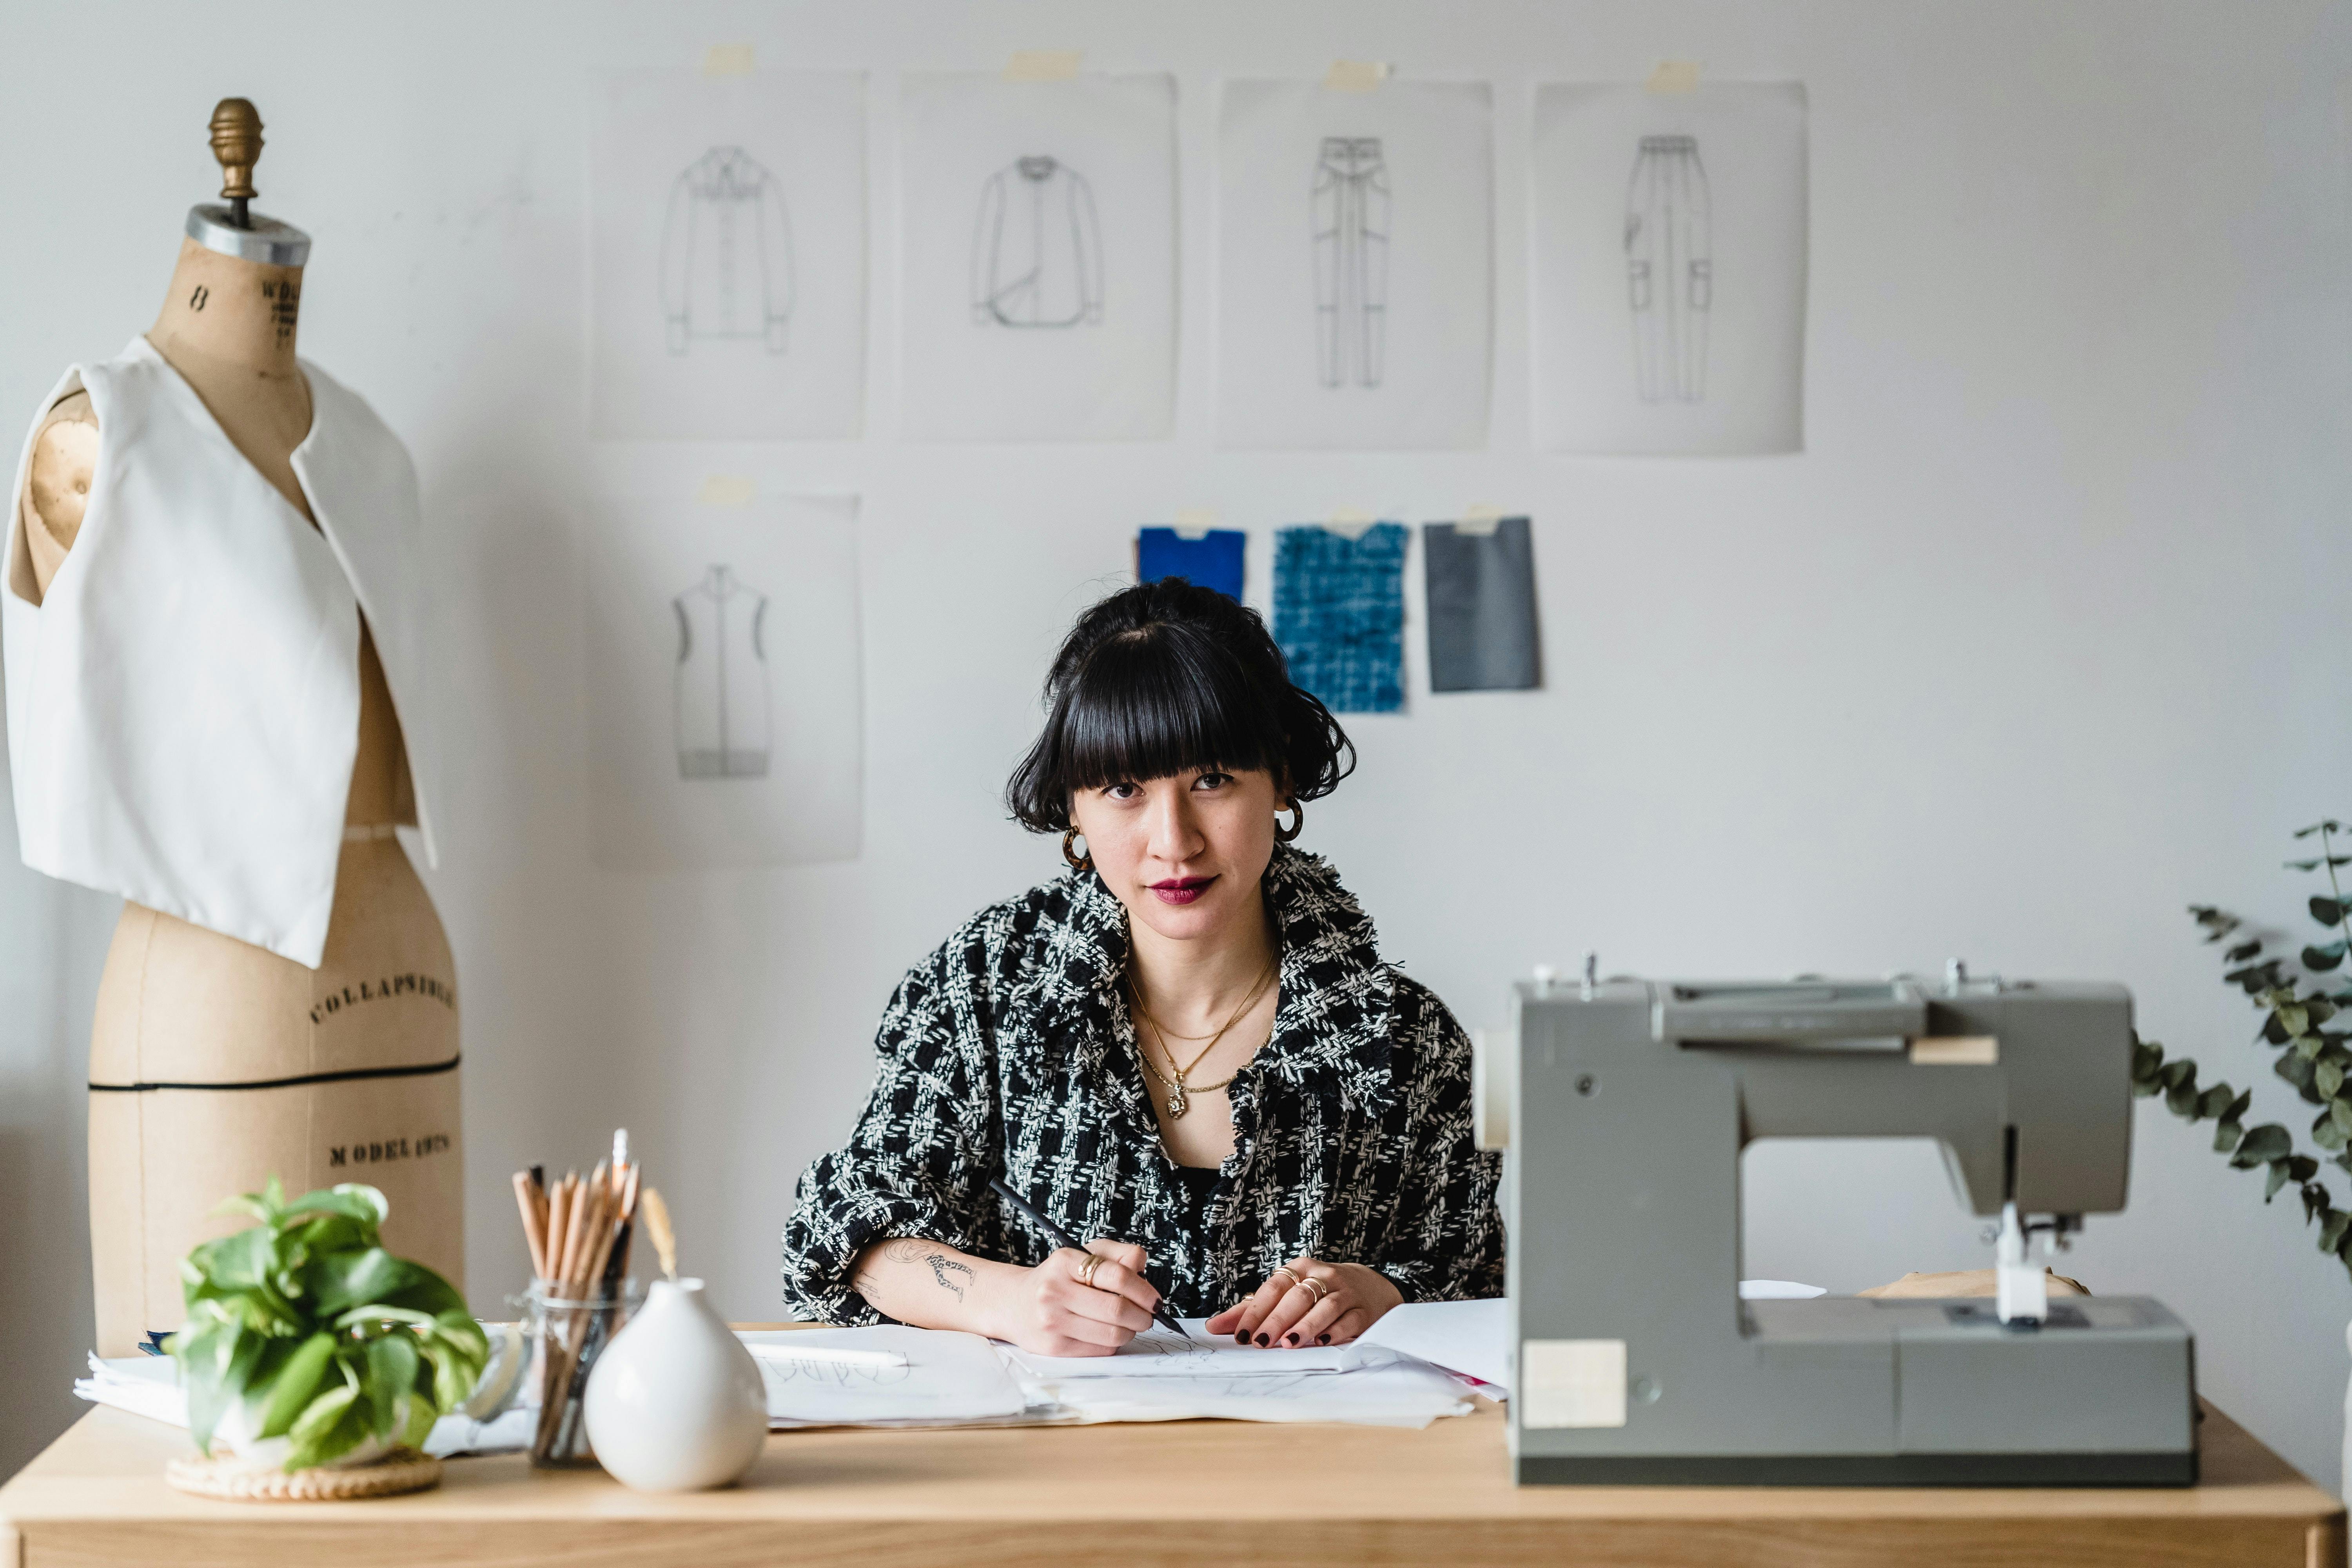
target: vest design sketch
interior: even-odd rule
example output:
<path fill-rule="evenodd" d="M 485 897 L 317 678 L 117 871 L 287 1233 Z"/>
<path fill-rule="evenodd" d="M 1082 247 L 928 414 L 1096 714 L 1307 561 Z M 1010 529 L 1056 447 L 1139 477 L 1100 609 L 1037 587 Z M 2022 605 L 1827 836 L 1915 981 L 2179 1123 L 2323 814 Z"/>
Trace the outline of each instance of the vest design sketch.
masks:
<path fill-rule="evenodd" d="M 1391 196 L 1381 140 L 1377 137 L 1332 137 L 1322 140 L 1310 193 L 1311 237 L 1316 289 L 1318 376 L 1322 386 L 1336 389 L 1350 381 L 1368 388 L 1381 385 L 1383 369 Z"/>
<path fill-rule="evenodd" d="M 1685 134 L 1642 137 L 1630 183 L 1624 240 L 1638 389 L 1644 402 L 1704 401 L 1712 277 L 1709 187 L 1696 139 Z"/>
<path fill-rule="evenodd" d="M 672 600 L 679 637 L 675 675 L 676 745 L 681 779 L 765 778 L 771 762 L 770 695 L 763 633 L 768 597 L 742 584 L 724 563 L 712 565 L 703 580 Z"/>
<path fill-rule="evenodd" d="M 786 353 L 794 293 L 793 250 L 788 207 L 774 176 L 739 146 L 713 147 L 681 174 L 672 186 L 663 233 L 659 286 L 670 353 L 687 355 L 694 340 L 758 339 L 771 354 Z"/>
<path fill-rule="evenodd" d="M 15 806 L 24 863 L 50 876 L 109 892 L 317 969 L 326 944 L 358 738 L 360 616 L 371 627 L 404 737 L 427 864 L 436 861 L 431 728 L 424 707 L 423 566 L 415 478 L 404 447 L 365 403 L 305 360 L 313 425 L 289 460 L 318 523 L 315 528 L 232 444 L 193 388 L 141 337 L 114 360 L 70 369 L 41 406 L 86 390 L 104 435 L 84 521 L 70 554 L 37 603 L 20 512 L 10 519 L 0 601 Z M 12 494 L 22 494 L 33 444 L 29 433 Z"/>
<path fill-rule="evenodd" d="M 1063 328 L 1101 321 L 1104 298 L 1103 252 L 1093 193 L 1086 178 L 1051 156 L 1022 156 L 985 181 L 974 226 L 971 281 L 971 306 L 974 323 L 1018 328 Z"/>

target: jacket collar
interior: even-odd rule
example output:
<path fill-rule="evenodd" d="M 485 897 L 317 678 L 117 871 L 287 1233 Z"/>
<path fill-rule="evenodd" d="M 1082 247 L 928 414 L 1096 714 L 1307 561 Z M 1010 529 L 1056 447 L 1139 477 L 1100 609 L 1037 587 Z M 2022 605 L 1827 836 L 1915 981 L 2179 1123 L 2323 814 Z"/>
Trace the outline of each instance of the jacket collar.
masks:
<path fill-rule="evenodd" d="M 1280 935 L 1279 998 L 1271 1037 L 1248 1071 L 1370 1110 L 1387 1100 L 1391 1075 L 1390 1017 L 1396 992 L 1393 972 L 1380 959 L 1373 923 L 1321 857 L 1277 844 L 1261 886 Z M 1040 923 L 1046 949 L 1033 1005 L 1049 1037 L 1059 1037 L 1149 1123 L 1139 1072 L 1132 1070 L 1133 1029 L 1123 995 L 1129 945 L 1126 910 L 1095 871 L 1067 873 L 1058 884 L 1067 902 Z"/>

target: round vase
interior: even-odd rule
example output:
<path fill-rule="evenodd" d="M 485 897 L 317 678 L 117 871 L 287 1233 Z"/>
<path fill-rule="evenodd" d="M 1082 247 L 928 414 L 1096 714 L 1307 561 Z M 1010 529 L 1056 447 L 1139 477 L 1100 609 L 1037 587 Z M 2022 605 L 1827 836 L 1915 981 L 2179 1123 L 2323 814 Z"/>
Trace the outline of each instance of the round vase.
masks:
<path fill-rule="evenodd" d="M 679 1491 L 729 1485 L 747 1472 L 762 1450 L 768 1426 L 765 1384 L 755 1360 L 709 1305 L 699 1279 L 653 1282 L 645 1303 L 597 1359 L 585 1390 L 583 1415 L 596 1460 L 619 1481 L 640 1491 Z"/>

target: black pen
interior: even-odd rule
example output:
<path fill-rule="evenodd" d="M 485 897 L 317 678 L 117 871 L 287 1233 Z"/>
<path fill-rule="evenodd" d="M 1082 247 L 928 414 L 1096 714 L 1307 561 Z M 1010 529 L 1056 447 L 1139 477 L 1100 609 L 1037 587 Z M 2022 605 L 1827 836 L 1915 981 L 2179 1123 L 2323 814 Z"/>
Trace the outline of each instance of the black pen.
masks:
<path fill-rule="evenodd" d="M 992 1178 L 990 1188 L 1024 1217 L 1046 1233 L 1057 1247 L 1086 1252 L 1089 1250 L 1073 1237 L 1060 1226 L 1030 1205 L 1000 1178 Z M 1154 1309 L 1152 1315 L 1160 1323 L 1189 1341 L 1190 1335 L 1178 1320 L 1162 1309 Z"/>

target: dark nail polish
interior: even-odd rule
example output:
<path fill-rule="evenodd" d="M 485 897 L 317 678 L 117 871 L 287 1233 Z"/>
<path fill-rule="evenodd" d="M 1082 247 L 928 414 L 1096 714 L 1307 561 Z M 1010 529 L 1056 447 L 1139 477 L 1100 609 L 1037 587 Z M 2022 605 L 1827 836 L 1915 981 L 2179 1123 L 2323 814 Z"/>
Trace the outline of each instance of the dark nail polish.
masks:
<path fill-rule="evenodd" d="M 1262 1347 L 1268 1346 L 1271 1342 L 1269 1338 L 1265 1333 L 1260 1332 L 1255 1337 L 1255 1343 Z"/>
<path fill-rule="evenodd" d="M 1318 1344 L 1328 1345 L 1331 1340 L 1331 1335 L 1327 1331 L 1318 1335 L 1317 1340 Z"/>
<path fill-rule="evenodd" d="M 1296 1346 L 1298 1342 L 1298 1336 L 1295 1331 L 1286 1336 L 1286 1343 Z"/>

